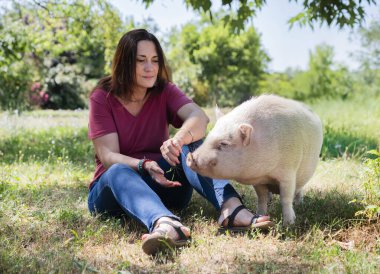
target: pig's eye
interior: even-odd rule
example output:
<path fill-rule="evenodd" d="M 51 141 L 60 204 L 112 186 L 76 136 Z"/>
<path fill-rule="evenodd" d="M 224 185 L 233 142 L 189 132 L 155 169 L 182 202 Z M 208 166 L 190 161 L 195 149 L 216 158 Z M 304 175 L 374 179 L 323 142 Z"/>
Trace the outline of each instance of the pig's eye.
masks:
<path fill-rule="evenodd" d="M 224 141 L 222 141 L 217 147 L 218 150 L 220 150 L 224 149 L 229 146 L 229 143 Z"/>

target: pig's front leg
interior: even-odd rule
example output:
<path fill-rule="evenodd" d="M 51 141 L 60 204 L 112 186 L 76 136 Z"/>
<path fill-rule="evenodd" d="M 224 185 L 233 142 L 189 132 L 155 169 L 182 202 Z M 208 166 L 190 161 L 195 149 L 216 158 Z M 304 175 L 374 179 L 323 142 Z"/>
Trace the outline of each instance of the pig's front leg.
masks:
<path fill-rule="evenodd" d="M 303 188 L 302 188 L 298 190 L 296 194 L 295 199 L 294 198 L 295 205 L 301 205 L 303 203 L 303 199 L 304 193 Z"/>
<path fill-rule="evenodd" d="M 258 197 L 257 206 L 257 213 L 260 214 L 264 215 L 267 214 L 267 211 L 269 199 L 269 191 L 266 185 L 264 184 L 261 184 L 254 186 L 254 188 Z"/>
<path fill-rule="evenodd" d="M 280 194 L 280 199 L 282 208 L 283 218 L 283 225 L 287 226 L 288 225 L 294 224 L 296 217 L 293 207 L 293 203 L 295 192 L 295 179 L 291 178 L 292 179 L 284 179 L 279 182 Z"/>

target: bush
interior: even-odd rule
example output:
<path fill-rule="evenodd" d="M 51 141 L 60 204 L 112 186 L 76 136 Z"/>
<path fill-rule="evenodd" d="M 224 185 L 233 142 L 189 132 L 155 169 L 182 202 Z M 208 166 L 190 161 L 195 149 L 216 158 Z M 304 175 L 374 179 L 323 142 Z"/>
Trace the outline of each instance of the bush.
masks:
<path fill-rule="evenodd" d="M 367 153 L 372 156 L 365 161 L 365 165 L 366 167 L 363 180 L 364 180 L 363 185 L 365 193 L 363 198 L 358 202 L 364 206 L 364 209 L 357 212 L 356 215 L 363 215 L 370 219 L 375 219 L 380 217 L 380 154 L 379 150 L 372 150 Z M 356 203 L 356 200 L 352 201 Z"/>
<path fill-rule="evenodd" d="M 69 65 L 59 64 L 49 69 L 48 76 L 46 80 L 46 93 L 49 99 L 42 104 L 42 108 L 49 109 L 82 109 L 86 106 L 82 97 L 86 92 L 83 87 L 85 81 L 85 77 L 79 74 L 81 73 L 75 65 Z"/>
<path fill-rule="evenodd" d="M 0 64 L 0 109 L 5 110 L 23 110 L 28 108 L 28 100 L 27 91 L 29 86 L 31 82 L 29 70 L 27 67 L 19 63 L 15 62 L 15 63 L 11 65 L 4 71 Z"/>

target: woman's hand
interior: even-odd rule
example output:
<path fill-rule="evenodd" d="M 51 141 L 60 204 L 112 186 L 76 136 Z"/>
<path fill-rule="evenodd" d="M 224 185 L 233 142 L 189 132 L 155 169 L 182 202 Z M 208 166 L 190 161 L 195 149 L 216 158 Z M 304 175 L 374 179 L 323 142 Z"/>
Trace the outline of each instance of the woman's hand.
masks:
<path fill-rule="evenodd" d="M 165 187 L 176 187 L 181 186 L 181 183 L 177 181 L 171 181 L 165 178 L 164 173 L 164 172 L 155 161 L 147 161 L 144 166 L 144 168 L 149 174 L 152 178 L 152 179 L 161 185 Z"/>
<path fill-rule="evenodd" d="M 180 164 L 179 158 L 180 154 L 182 151 L 183 141 L 179 138 L 177 138 L 173 137 L 175 138 L 171 138 L 164 142 L 162 146 L 160 147 L 161 153 L 163 157 L 171 166 L 176 166 L 174 165 Z"/>

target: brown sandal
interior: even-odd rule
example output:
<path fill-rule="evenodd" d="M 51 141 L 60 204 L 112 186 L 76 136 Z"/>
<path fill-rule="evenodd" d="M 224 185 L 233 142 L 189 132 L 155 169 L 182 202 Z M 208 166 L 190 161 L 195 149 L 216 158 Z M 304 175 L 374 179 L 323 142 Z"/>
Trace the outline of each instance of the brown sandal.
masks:
<path fill-rule="evenodd" d="M 269 221 L 257 222 L 258 218 L 267 215 L 262 215 L 256 214 L 252 217 L 250 225 L 244 226 L 234 226 L 233 224 L 236 216 L 241 210 L 245 209 L 249 210 L 243 205 L 240 205 L 228 216 L 220 223 L 223 224 L 228 218 L 228 221 L 227 226 L 221 225 L 219 229 L 218 228 L 218 233 L 225 233 L 228 231 L 233 233 L 240 232 L 246 232 L 252 229 L 256 228 L 262 230 L 267 230 L 275 225 L 272 221 Z"/>
<path fill-rule="evenodd" d="M 168 231 L 158 228 L 153 230 L 152 234 L 148 235 L 142 242 L 142 248 L 145 253 L 149 255 L 155 255 L 158 251 L 171 250 L 188 245 L 190 243 L 191 237 L 186 236 L 180 228 L 185 226 L 179 226 L 169 221 L 163 221 L 158 225 L 163 224 L 167 224 L 173 227 L 179 236 L 179 240 L 175 240 L 167 235 Z"/>

